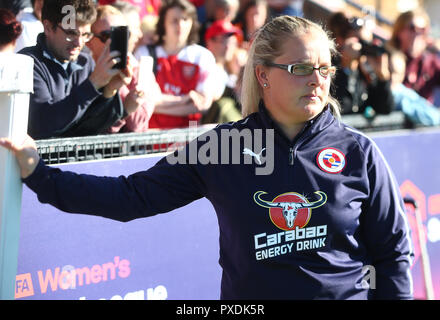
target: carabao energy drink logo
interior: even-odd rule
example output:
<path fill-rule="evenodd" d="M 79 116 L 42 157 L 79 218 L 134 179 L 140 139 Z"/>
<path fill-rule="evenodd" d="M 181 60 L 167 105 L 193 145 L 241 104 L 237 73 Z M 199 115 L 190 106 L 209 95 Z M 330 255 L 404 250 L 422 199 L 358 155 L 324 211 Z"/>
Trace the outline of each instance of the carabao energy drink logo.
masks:
<path fill-rule="evenodd" d="M 269 209 L 269 215 L 272 222 L 275 226 L 284 231 L 273 234 L 261 233 L 254 236 L 254 241 L 256 252 L 256 259 L 260 260 L 290 253 L 295 249 L 299 251 L 324 247 L 327 233 L 327 225 L 306 227 L 311 217 L 311 211 L 324 205 L 327 201 L 327 195 L 321 191 L 314 192 L 320 197 L 317 201 L 310 202 L 303 196 L 295 192 L 290 192 L 279 195 L 271 201 L 262 199 L 261 196 L 268 193 L 261 191 L 257 191 L 254 195 L 254 200 L 259 206 Z"/>
<path fill-rule="evenodd" d="M 257 191 L 254 195 L 254 201 L 259 205 L 266 208 L 269 208 L 269 214 L 272 221 L 277 227 L 283 230 L 290 230 L 296 227 L 302 228 L 309 222 L 311 215 L 311 210 L 319 207 L 326 203 L 327 199 L 327 195 L 321 191 L 314 192 L 320 196 L 320 200 L 310 203 L 308 202 L 306 198 L 299 194 L 294 192 L 290 192 L 279 195 L 274 200 L 270 201 L 263 200 L 259 197 L 267 192 L 262 191 Z"/>

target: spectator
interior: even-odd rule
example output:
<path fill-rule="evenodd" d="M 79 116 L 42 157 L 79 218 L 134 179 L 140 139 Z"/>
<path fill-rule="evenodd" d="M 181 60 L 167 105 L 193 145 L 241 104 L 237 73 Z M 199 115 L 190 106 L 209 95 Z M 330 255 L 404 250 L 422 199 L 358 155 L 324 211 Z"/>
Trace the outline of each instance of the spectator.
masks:
<path fill-rule="evenodd" d="M 216 95 L 216 99 L 206 115 L 202 118 L 204 123 L 220 123 L 232 121 L 236 121 L 242 118 L 240 109 L 239 109 L 235 91 L 238 73 L 230 68 L 229 66 L 233 61 L 236 50 L 238 50 L 238 37 L 241 36 L 241 30 L 233 25 L 228 20 L 217 20 L 208 29 L 205 35 L 205 40 L 207 47 L 213 54 L 216 60 L 218 75 L 217 77 L 219 85 L 218 87 L 219 91 Z"/>
<path fill-rule="evenodd" d="M 303 10 L 304 0 L 267 0 L 269 8 L 269 16 L 271 19 L 282 15 L 296 16 L 303 17 Z"/>
<path fill-rule="evenodd" d="M 164 2 L 160 0 L 123 0 L 123 2 L 127 2 L 132 4 L 139 8 L 139 14 L 141 19 L 149 15 L 156 16 L 157 16 L 162 2 Z M 116 0 L 118 1 L 113 1 L 112 5 L 116 2 L 121 2 L 120 1 Z"/>
<path fill-rule="evenodd" d="M 17 18 L 21 23 L 23 27 L 23 32 L 19 38 L 17 39 L 16 52 L 26 47 L 35 46 L 37 41 L 37 36 L 44 31 L 43 25 L 41 21 L 41 12 L 44 0 L 31 0 L 32 8 L 26 8 L 21 11 L 17 16 Z"/>
<path fill-rule="evenodd" d="M 128 116 L 117 121 L 109 130 L 111 133 L 122 132 L 145 132 L 148 128 L 148 123 L 154 109 L 154 103 L 155 99 L 160 93 L 160 89 L 154 79 L 154 76 L 151 69 L 149 71 L 150 75 L 145 78 L 152 79 L 142 88 L 138 86 L 139 72 L 139 63 L 132 53 L 135 46 L 139 39 L 140 31 L 135 29 L 139 27 L 139 22 L 129 24 L 130 35 L 128 53 L 130 57 L 130 61 L 133 66 L 133 78 L 129 85 L 121 87 L 119 92 L 124 104 L 125 110 L 133 110 Z M 125 2 L 120 5 L 116 2 L 110 6 L 99 6 L 97 10 L 98 12 L 97 19 L 91 28 L 95 36 L 87 44 L 91 51 L 95 59 L 97 59 L 105 46 L 105 40 L 106 36 L 110 35 L 111 27 L 125 25 L 130 19 L 139 21 L 138 8 L 129 3 Z M 120 7 L 123 11 L 118 10 L 116 7 Z M 148 92 L 148 97 L 144 94 Z"/>
<path fill-rule="evenodd" d="M 123 15 L 125 17 L 126 23 L 130 31 L 128 52 L 133 53 L 142 37 L 143 36 L 141 28 L 141 19 L 139 13 L 139 8 L 129 2 L 125 1 L 120 1 L 120 0 L 113 3 L 112 6 L 119 10 Z"/>
<path fill-rule="evenodd" d="M 206 11 L 205 0 L 189 0 L 196 8 L 198 20 L 199 24 L 203 26 L 206 21 Z"/>
<path fill-rule="evenodd" d="M 389 44 L 391 47 L 402 51 L 406 56 L 406 70 L 403 84 L 413 89 L 422 96 L 434 104 L 435 89 L 440 87 L 440 58 L 438 53 L 434 53 L 429 50 L 429 40 L 428 36 L 430 24 L 429 16 L 420 7 L 419 9 L 402 13 L 397 18 L 394 24 L 391 38 Z"/>
<path fill-rule="evenodd" d="M 125 110 L 127 110 L 127 117 L 118 120 L 109 128 L 109 132 L 114 133 L 125 131 L 146 131 L 142 129 L 148 128 L 148 121 L 152 112 L 147 112 L 147 108 L 143 108 L 145 101 L 144 91 L 136 88 L 135 78 L 134 75 L 131 82 L 128 86 L 124 86 L 119 89 L 119 93 L 123 102 Z M 97 20 L 91 25 L 91 30 L 94 36 L 87 44 L 95 61 L 98 61 L 99 57 L 111 35 L 111 28 L 114 27 L 127 25 L 126 19 L 120 11 L 111 5 L 103 5 L 97 7 Z M 132 116 L 135 113 L 141 113 L 141 115 L 135 118 L 139 120 L 133 128 L 129 128 L 133 130 L 126 130 L 125 126 L 128 118 Z M 134 66 L 138 64 L 130 58 L 130 63 Z"/>
<path fill-rule="evenodd" d="M 238 15 L 236 21 L 235 19 L 235 24 L 241 28 L 243 33 L 243 41 L 247 44 L 243 47 L 248 47 L 248 44 L 255 32 L 267 22 L 268 18 L 268 8 L 266 0 L 251 0 L 247 1 L 245 5 Z"/>
<path fill-rule="evenodd" d="M 1 8 L 0 11 L 0 52 L 5 53 L 5 52 L 9 53 L 14 52 L 15 47 L 17 38 L 19 37 L 22 32 L 22 27 L 20 22 L 16 20 L 15 15 L 10 10 Z"/>
<path fill-rule="evenodd" d="M 154 16 L 150 15 L 148 15 L 143 18 L 141 22 L 141 27 L 142 35 L 143 35 L 139 42 L 138 47 L 150 45 L 152 45 L 157 42 L 156 27 L 158 18 Z"/>
<path fill-rule="evenodd" d="M 30 56 L 34 59 L 34 93 L 30 96 L 28 133 L 35 139 L 43 139 L 52 137 L 79 136 L 103 133 L 116 121 L 127 114 L 117 92 L 120 87 L 131 80 L 132 72 L 130 64 L 123 70 L 112 69 L 114 65 L 119 61 L 118 52 L 110 52 L 108 41 L 101 55 L 95 64 L 91 56 L 85 53 L 81 52 L 86 42 L 93 38 L 89 28 L 96 18 L 96 9 L 92 0 L 45 0 L 42 10 L 42 20 L 45 32 L 38 36 L 37 45 L 23 49 L 19 52 Z M 72 16 L 61 11 L 64 6 L 70 6 L 75 9 Z"/>
<path fill-rule="evenodd" d="M 0 8 L 9 9 L 14 15 L 15 16 L 23 9 L 31 7 L 31 3 L 30 0 L 0 0 Z"/>
<path fill-rule="evenodd" d="M 207 30 L 214 21 L 223 20 L 231 22 L 236 18 L 240 5 L 239 0 L 205 0 L 206 14 L 206 21 L 202 24 L 199 32 L 200 38 L 200 44 L 204 46 L 206 45 L 204 41 L 204 36 Z"/>
<path fill-rule="evenodd" d="M 215 88 L 217 84 L 213 71 L 216 67 L 214 57 L 210 51 L 198 44 L 198 22 L 195 7 L 186 0 L 173 0 L 161 6 L 157 28 L 158 42 L 150 53 L 147 47 L 140 47 L 135 54 L 139 61 L 142 56 L 153 56 L 157 63 L 156 74 L 156 79 L 162 91 L 162 100 L 156 104 L 154 113 L 150 121 L 150 128 L 165 128 L 188 127 L 190 121 L 200 121 L 202 115 L 212 104 Z"/>
<path fill-rule="evenodd" d="M 392 91 L 396 106 L 396 110 L 401 110 L 410 121 L 414 124 L 419 124 L 427 126 L 435 126 L 440 125 L 440 109 L 437 108 L 427 100 L 419 95 L 416 91 L 403 85 L 403 81 L 405 77 L 406 64 L 405 64 L 406 56 L 401 52 L 397 50 L 391 54 L 390 61 L 390 67 L 392 83 Z"/>
<path fill-rule="evenodd" d="M 361 113 L 370 116 L 372 114 L 389 114 L 394 108 L 394 101 L 391 90 L 391 84 L 388 63 L 388 55 L 378 46 L 374 46 L 377 50 L 377 54 L 364 51 L 368 47 L 373 47 L 372 44 L 368 44 L 362 39 L 360 35 L 362 31 L 363 20 L 358 18 L 350 18 L 340 11 L 330 16 L 328 23 L 328 27 L 335 39 L 340 55 L 334 58 L 334 64 L 338 70 L 332 88 L 332 92 L 341 104 L 342 114 Z"/>
<path fill-rule="evenodd" d="M 238 12 L 239 8 L 239 0 L 205 0 L 205 4 L 207 12 L 208 19 L 212 21 L 221 20 L 232 21 L 236 16 Z"/>
<path fill-rule="evenodd" d="M 161 0 L 124 0 L 122 1 L 130 3 L 132 4 L 139 8 L 139 13 L 142 19 L 146 16 L 150 15 L 157 16 L 161 3 Z M 99 5 L 112 5 L 116 2 L 118 2 L 118 0 L 98 0 Z"/>

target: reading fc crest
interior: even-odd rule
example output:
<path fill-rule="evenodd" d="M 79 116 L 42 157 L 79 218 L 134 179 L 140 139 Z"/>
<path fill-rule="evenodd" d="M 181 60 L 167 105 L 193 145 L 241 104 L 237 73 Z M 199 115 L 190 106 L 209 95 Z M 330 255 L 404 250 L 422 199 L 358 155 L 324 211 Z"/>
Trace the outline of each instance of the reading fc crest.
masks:
<path fill-rule="evenodd" d="M 335 174 L 341 172 L 344 168 L 346 163 L 345 160 L 345 155 L 340 151 L 334 148 L 325 148 L 318 153 L 317 158 L 317 163 L 320 169 L 327 173 L 331 173 Z"/>

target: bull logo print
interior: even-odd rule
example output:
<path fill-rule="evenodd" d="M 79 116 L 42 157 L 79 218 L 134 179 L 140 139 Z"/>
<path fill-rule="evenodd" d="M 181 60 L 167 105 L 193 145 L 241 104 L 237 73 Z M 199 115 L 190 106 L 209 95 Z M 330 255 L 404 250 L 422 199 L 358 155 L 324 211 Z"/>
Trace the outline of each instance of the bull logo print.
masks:
<path fill-rule="evenodd" d="M 327 200 L 327 195 L 321 191 L 314 192 L 321 198 L 318 201 L 310 202 L 303 196 L 294 192 L 290 192 L 277 196 L 273 201 L 262 200 L 260 196 L 267 193 L 263 191 L 257 191 L 254 195 L 254 200 L 260 207 L 268 208 L 271 220 L 277 227 L 283 230 L 291 230 L 297 227 L 302 228 L 309 222 L 311 215 L 311 209 L 315 209 L 325 204 Z"/>

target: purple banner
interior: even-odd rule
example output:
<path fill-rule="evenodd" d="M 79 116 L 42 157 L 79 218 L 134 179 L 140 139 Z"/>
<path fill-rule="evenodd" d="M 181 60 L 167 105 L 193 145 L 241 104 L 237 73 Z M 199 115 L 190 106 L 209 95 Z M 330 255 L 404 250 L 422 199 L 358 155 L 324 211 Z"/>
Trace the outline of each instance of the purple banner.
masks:
<path fill-rule="evenodd" d="M 16 299 L 138 299 L 142 300 L 179 299 L 190 300 L 219 299 L 221 270 L 218 264 L 219 255 L 217 218 L 212 206 L 205 198 L 169 213 L 124 223 L 98 217 L 63 213 L 53 207 L 39 203 L 34 193 L 24 186 L 22 208 L 20 245 L 16 287 Z M 402 194 L 413 198 L 418 202 L 425 232 L 422 238 L 427 245 L 436 299 L 440 298 L 440 169 L 440 149 L 435 147 L 440 139 L 440 130 L 422 132 L 412 131 L 372 136 L 388 161 L 397 178 Z M 125 175 L 149 168 L 157 161 L 158 157 L 128 158 L 60 165 L 61 169 L 84 173 L 112 176 Z M 419 242 L 414 210 L 409 207 L 407 213 L 415 249 L 415 262 L 412 268 L 415 298 L 422 299 L 426 297 Z"/>
<path fill-rule="evenodd" d="M 63 213 L 53 207 L 39 203 L 35 194 L 25 187 L 23 193 L 20 246 L 16 287 L 16 298 L 31 299 L 131 299 L 151 300 L 162 299 L 219 299 L 221 270 L 218 264 L 218 225 L 214 209 L 208 200 L 202 199 L 169 213 L 123 223 L 99 217 Z M 141 158 L 70 164 L 59 166 L 64 170 L 100 175 L 125 175 L 148 168 L 158 161 L 158 157 Z"/>
<path fill-rule="evenodd" d="M 423 225 L 422 240 L 426 246 L 429 258 L 435 299 L 440 299 L 440 164 L 440 150 L 438 146 L 440 139 L 440 131 L 436 129 L 423 131 L 407 131 L 381 136 L 379 135 L 372 137 L 382 151 L 397 178 L 402 196 L 412 198 L 417 202 Z M 415 212 L 413 206 L 407 206 L 407 217 L 411 228 L 415 254 L 415 260 L 412 269 L 414 284 L 414 295 L 416 299 L 426 299 L 426 291 L 422 266 L 421 250 L 419 242 L 419 233 L 417 229 Z"/>

